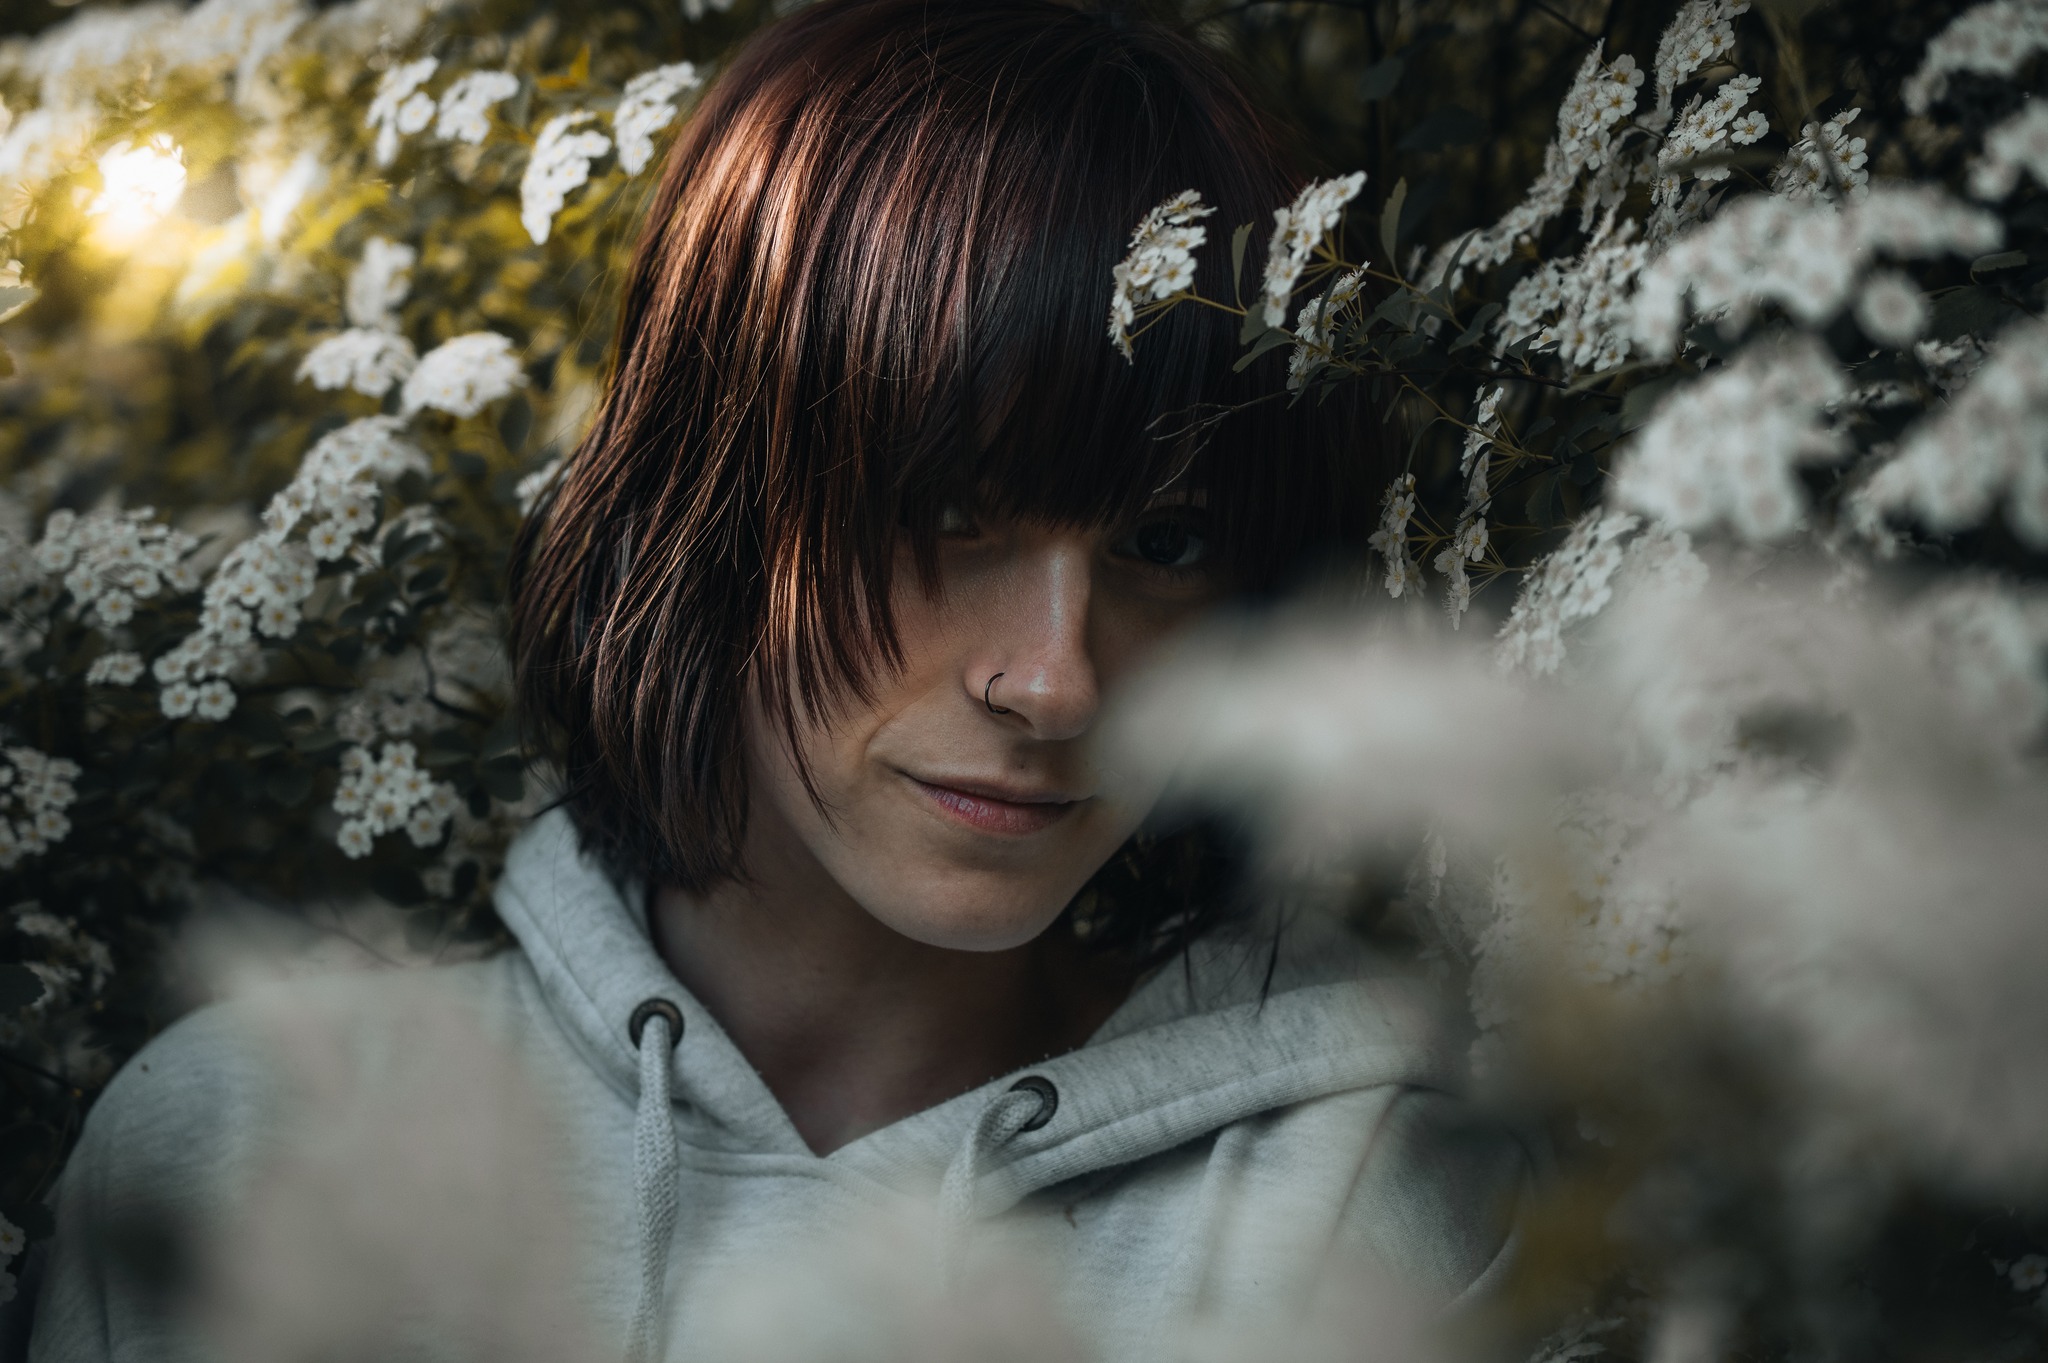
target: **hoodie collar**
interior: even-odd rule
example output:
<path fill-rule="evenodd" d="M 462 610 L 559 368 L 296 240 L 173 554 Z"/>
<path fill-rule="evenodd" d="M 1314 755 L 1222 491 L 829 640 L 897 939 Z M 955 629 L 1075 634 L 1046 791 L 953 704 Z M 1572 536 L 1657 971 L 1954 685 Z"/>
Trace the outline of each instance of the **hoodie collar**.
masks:
<path fill-rule="evenodd" d="M 993 1214 L 1040 1187 L 1158 1153 L 1257 1113 L 1345 1090 L 1391 1083 L 1450 1089 L 1457 1082 L 1456 1048 L 1426 990 L 1390 973 L 1343 931 L 1298 921 L 1275 940 L 1270 934 L 1212 936 L 1148 975 L 1085 1045 L 891 1124 L 821 1158 L 832 1169 L 903 1189 L 928 1189 L 977 1118 L 1024 1075 L 1040 1076 L 1059 1091 L 1055 1118 L 1006 1142 L 1001 1161 L 978 1179 L 976 1213 Z M 618 885 L 581 851 L 565 811 L 538 818 L 514 843 L 495 898 L 499 912 L 530 959 L 550 1010 L 586 1064 L 631 1103 L 641 1091 L 640 1061 L 627 1027 L 634 1010 L 649 999 L 668 999 L 684 1018 L 683 1040 L 669 1061 L 687 1142 L 702 1151 L 815 1158 L 763 1081 L 707 1011 L 674 977 L 652 946 L 638 887 Z"/>

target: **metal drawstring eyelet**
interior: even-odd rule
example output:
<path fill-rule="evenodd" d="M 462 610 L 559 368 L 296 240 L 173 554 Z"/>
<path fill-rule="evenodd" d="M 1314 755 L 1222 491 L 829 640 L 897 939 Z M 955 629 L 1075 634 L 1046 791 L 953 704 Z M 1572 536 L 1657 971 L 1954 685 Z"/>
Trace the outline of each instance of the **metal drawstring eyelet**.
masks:
<path fill-rule="evenodd" d="M 1039 1099 L 1039 1110 L 1018 1129 L 1019 1134 L 1036 1131 L 1046 1126 L 1051 1121 L 1059 1106 L 1059 1096 L 1057 1088 L 1050 1080 L 1040 1076 L 1033 1075 L 1024 1077 L 1011 1086 L 1008 1092 L 1030 1092 Z"/>
<path fill-rule="evenodd" d="M 629 1037 L 635 1049 L 639 1048 L 642 1034 L 649 1019 L 655 1016 L 662 1016 L 669 1024 L 669 1037 L 671 1050 L 679 1044 L 684 1028 L 684 1021 L 680 1009 L 672 1002 L 664 998 L 654 997 L 639 1004 L 632 1013 L 628 1025 Z"/>

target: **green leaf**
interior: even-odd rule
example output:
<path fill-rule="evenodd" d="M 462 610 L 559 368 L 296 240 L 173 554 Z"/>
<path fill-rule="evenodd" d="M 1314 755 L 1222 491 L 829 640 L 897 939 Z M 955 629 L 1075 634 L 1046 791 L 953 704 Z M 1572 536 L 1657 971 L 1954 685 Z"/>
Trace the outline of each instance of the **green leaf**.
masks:
<path fill-rule="evenodd" d="M 1251 350 L 1237 360 L 1233 367 L 1233 372 L 1241 372 L 1263 355 L 1277 347 L 1296 340 L 1292 333 L 1281 327 L 1273 327 L 1265 330 L 1253 345 Z"/>
<path fill-rule="evenodd" d="M 1974 286 L 1965 286 L 1944 292 L 1935 302 L 1929 333 L 1934 340 L 1948 341 L 1967 334 L 1983 333 L 1994 326 L 2005 309 L 2001 300 L 1991 290 Z"/>
<path fill-rule="evenodd" d="M 1382 212 L 1380 238 L 1389 269 L 1396 268 L 1401 215 L 1408 193 L 1407 179 L 1401 178 L 1390 195 Z"/>
<path fill-rule="evenodd" d="M 1970 272 L 1972 276 L 2025 266 L 2029 261 L 2028 254 L 2020 249 L 1981 256 L 1970 264 Z"/>
<path fill-rule="evenodd" d="M 1360 76 L 1357 85 L 1357 95 L 1360 100 L 1370 102 L 1385 99 L 1393 93 L 1405 71 L 1405 58 L 1397 53 L 1380 61 L 1366 69 Z"/>
<path fill-rule="evenodd" d="M 520 393 L 513 396 L 500 414 L 498 425 L 499 434 L 509 452 L 517 454 L 523 446 L 532 428 L 534 415 L 530 402 L 524 394 Z"/>
<path fill-rule="evenodd" d="M 1455 340 L 1449 348 L 1453 353 L 1473 345 L 1482 338 L 1491 322 L 1503 309 L 1503 305 L 1498 301 L 1491 301 L 1481 308 L 1465 331 Z"/>
<path fill-rule="evenodd" d="M 1244 261 L 1250 236 L 1254 227 L 1253 223 L 1247 222 L 1238 226 L 1234 231 L 1232 239 L 1232 263 L 1233 293 L 1234 299 L 1239 306 L 1243 306 L 1243 298 L 1241 285 Z"/>

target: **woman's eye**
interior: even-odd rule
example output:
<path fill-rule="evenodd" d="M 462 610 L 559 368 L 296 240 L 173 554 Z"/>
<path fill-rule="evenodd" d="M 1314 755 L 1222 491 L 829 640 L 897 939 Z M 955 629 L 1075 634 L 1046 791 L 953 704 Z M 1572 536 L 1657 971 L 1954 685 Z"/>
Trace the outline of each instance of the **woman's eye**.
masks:
<path fill-rule="evenodd" d="M 1137 527 L 1125 541 L 1121 550 L 1127 555 L 1154 566 L 1178 569 L 1191 569 L 1206 563 L 1210 556 L 1209 544 L 1199 525 L 1185 517 L 1173 516 L 1148 521 Z"/>
<path fill-rule="evenodd" d="M 940 535 L 955 536 L 973 536 L 979 534 L 979 527 L 970 514 L 959 503 L 947 503 L 940 510 L 937 522 L 937 531 Z"/>

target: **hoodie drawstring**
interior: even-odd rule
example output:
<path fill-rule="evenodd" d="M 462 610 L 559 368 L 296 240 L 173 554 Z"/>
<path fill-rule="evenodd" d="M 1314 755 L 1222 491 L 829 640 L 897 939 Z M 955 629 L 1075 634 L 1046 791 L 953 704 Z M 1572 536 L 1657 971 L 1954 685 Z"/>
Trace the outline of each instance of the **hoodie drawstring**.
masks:
<path fill-rule="evenodd" d="M 640 1246 L 641 1285 L 628 1336 L 626 1363 L 656 1363 L 663 1351 L 663 1310 L 668 1250 L 678 1212 L 679 1152 L 673 1117 L 672 1052 L 680 1042 L 684 1022 L 679 1008 L 667 999 L 653 998 L 637 1006 L 629 1022 L 629 1036 L 639 1053 L 640 1082 L 634 1134 L 634 1178 Z"/>
<path fill-rule="evenodd" d="M 940 1228 L 940 1273 L 948 1284 L 957 1283 L 964 1237 L 974 1218 L 976 1186 L 984 1159 L 1018 1135 L 1041 1129 L 1051 1121 L 1059 1106 L 1058 1090 L 1049 1079 L 1035 1075 L 1023 1077 L 983 1108 L 944 1175 L 939 1194 Z"/>

